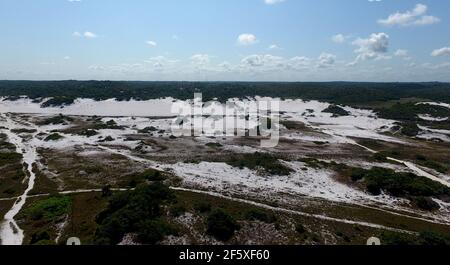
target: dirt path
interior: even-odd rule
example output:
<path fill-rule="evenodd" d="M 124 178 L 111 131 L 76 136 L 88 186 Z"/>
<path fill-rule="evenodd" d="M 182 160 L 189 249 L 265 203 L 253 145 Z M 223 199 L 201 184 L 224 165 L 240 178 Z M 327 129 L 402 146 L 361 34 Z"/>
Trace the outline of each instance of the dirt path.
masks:
<path fill-rule="evenodd" d="M 293 210 L 276 207 L 248 200 L 231 197 L 227 196 L 217 193 L 183 188 L 171 187 L 172 190 L 190 192 L 199 194 L 203 194 L 232 201 L 239 202 L 278 212 L 280 212 L 309 217 L 322 220 L 342 223 L 356 225 L 373 228 L 396 232 L 411 234 L 416 234 L 416 232 L 394 228 L 372 223 L 366 222 L 355 221 L 344 219 L 329 217 L 324 215 L 312 214 Z"/>
<path fill-rule="evenodd" d="M 24 237 L 23 230 L 21 230 L 14 219 L 16 215 L 20 212 L 26 201 L 29 192 L 33 189 L 36 177 L 33 171 L 33 165 L 36 161 L 38 156 L 36 149 L 31 140 L 25 143 L 21 137 L 10 130 L 19 127 L 15 122 L 2 113 L 2 117 L 6 120 L 6 127 L 9 129 L 3 130 L 8 137 L 10 142 L 16 146 L 17 152 L 23 155 L 23 161 L 26 166 L 25 170 L 28 172 L 28 184 L 27 188 L 21 196 L 17 198 L 13 206 L 5 215 L 0 227 L 0 239 L 2 245 L 21 245 Z M 35 135 L 33 135 L 33 140 Z"/>

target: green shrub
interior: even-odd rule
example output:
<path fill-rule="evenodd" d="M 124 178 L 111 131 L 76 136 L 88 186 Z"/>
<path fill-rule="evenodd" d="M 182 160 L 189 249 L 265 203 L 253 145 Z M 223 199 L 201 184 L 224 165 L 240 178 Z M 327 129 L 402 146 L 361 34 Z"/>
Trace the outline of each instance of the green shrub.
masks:
<path fill-rule="evenodd" d="M 73 120 L 72 118 L 65 116 L 61 114 L 59 114 L 59 115 L 48 118 L 39 123 L 39 125 L 52 125 L 65 124 L 69 122 L 72 122 Z"/>
<path fill-rule="evenodd" d="M 165 178 L 162 173 L 161 171 L 154 169 L 148 169 L 143 172 L 139 174 L 139 177 L 145 179 L 149 181 L 161 181 L 165 180 Z"/>
<path fill-rule="evenodd" d="M 138 134 L 139 133 L 145 134 L 155 132 L 159 130 L 156 127 L 152 126 L 148 127 L 143 128 L 145 129 L 138 130 Z"/>
<path fill-rule="evenodd" d="M 81 130 L 83 131 L 79 132 L 79 135 L 88 137 L 92 137 L 99 134 L 98 133 L 96 130 L 89 129 L 85 129 L 87 130 Z"/>
<path fill-rule="evenodd" d="M 305 227 L 301 224 L 300 223 L 296 223 L 295 226 L 295 231 L 299 234 L 304 234 L 306 231 Z"/>
<path fill-rule="evenodd" d="M 57 133 L 54 133 L 50 135 L 45 138 L 44 141 L 57 141 L 65 137 L 63 137 L 63 136 Z"/>
<path fill-rule="evenodd" d="M 365 170 L 364 174 L 364 181 L 369 192 L 375 195 L 379 195 L 381 191 L 385 191 L 392 195 L 397 197 L 416 196 L 435 196 L 450 195 L 450 189 L 438 182 L 433 181 L 427 178 L 410 173 L 400 172 L 396 172 L 392 169 L 380 168 L 375 167 L 369 170 Z M 358 174 L 362 174 L 362 170 L 357 170 Z"/>
<path fill-rule="evenodd" d="M 170 225 L 159 219 L 154 220 L 146 220 L 139 224 L 138 239 L 140 243 L 153 245 L 162 240 L 166 235 L 174 234 L 177 232 Z"/>
<path fill-rule="evenodd" d="M 102 119 L 96 119 L 94 122 L 94 127 L 92 127 L 96 130 L 108 129 L 113 130 L 121 130 L 125 128 L 122 126 L 118 126 L 116 122 L 114 120 L 110 120 L 105 123 L 100 120 Z"/>
<path fill-rule="evenodd" d="M 349 112 L 345 110 L 341 107 L 334 105 L 330 105 L 330 106 L 321 112 L 325 113 L 329 113 L 333 114 L 333 117 L 348 116 L 351 114 Z"/>
<path fill-rule="evenodd" d="M 113 137 L 109 136 L 108 136 L 103 139 L 98 142 L 111 142 L 115 140 Z"/>
<path fill-rule="evenodd" d="M 378 152 L 374 154 L 373 157 L 376 161 L 382 162 L 386 162 L 387 160 L 387 158 L 385 154 Z"/>
<path fill-rule="evenodd" d="M 1 165 L 18 162 L 19 161 L 21 161 L 23 156 L 21 154 L 13 152 L 9 153 L 0 153 L 0 165 Z"/>
<path fill-rule="evenodd" d="M 38 131 L 35 129 L 29 129 L 23 128 L 19 128 L 17 129 L 13 129 L 10 131 L 17 134 L 26 133 L 35 133 Z"/>
<path fill-rule="evenodd" d="M 161 231 L 156 229 L 151 221 L 155 221 L 161 217 L 163 204 L 172 201 L 174 197 L 172 191 L 166 186 L 159 182 L 156 182 L 150 185 L 142 185 L 131 191 L 118 193 L 114 194 L 110 199 L 107 209 L 98 215 L 96 221 L 99 225 L 94 237 L 94 241 L 98 244 L 118 244 L 126 233 L 141 233 L 141 229 L 147 229 L 141 235 L 147 243 L 151 243 L 155 237 L 150 235 Z"/>
<path fill-rule="evenodd" d="M 416 123 L 408 122 L 410 123 L 403 123 L 402 126 L 401 133 L 407 136 L 414 137 L 418 135 L 420 131 L 420 130 Z"/>
<path fill-rule="evenodd" d="M 234 156 L 229 159 L 226 163 L 234 167 L 242 168 L 246 168 L 254 170 L 260 168 L 264 169 L 268 174 L 275 175 L 288 175 L 294 171 L 290 168 L 284 165 L 279 161 L 277 157 L 269 154 L 257 152 L 253 154 L 245 154 L 241 156 Z"/>
<path fill-rule="evenodd" d="M 212 236 L 221 241 L 227 241 L 232 238 L 236 230 L 240 228 L 236 221 L 227 213 L 221 209 L 216 209 L 208 216 L 207 221 L 207 234 Z"/>
<path fill-rule="evenodd" d="M 352 170 L 350 176 L 352 180 L 353 181 L 355 182 L 363 179 L 366 173 L 366 170 L 360 168 L 356 168 Z"/>

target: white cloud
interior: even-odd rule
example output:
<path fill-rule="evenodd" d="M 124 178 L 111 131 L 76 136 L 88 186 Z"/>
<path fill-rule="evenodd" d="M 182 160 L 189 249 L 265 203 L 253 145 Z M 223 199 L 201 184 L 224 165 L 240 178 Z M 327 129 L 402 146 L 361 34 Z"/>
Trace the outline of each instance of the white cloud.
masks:
<path fill-rule="evenodd" d="M 264 0 L 265 4 L 270 5 L 278 4 L 283 2 L 286 0 Z"/>
<path fill-rule="evenodd" d="M 338 43 L 340 44 L 345 42 L 347 37 L 342 34 L 337 34 L 333 36 L 332 39 L 333 42 Z"/>
<path fill-rule="evenodd" d="M 72 58 L 70 56 L 66 56 L 62 58 L 65 60 L 70 60 Z"/>
<path fill-rule="evenodd" d="M 311 59 L 307 57 L 301 56 L 296 56 L 294 57 L 293 57 L 288 60 L 286 65 L 288 69 L 298 70 L 300 69 L 304 69 L 310 66 L 311 62 Z"/>
<path fill-rule="evenodd" d="M 190 58 L 193 63 L 197 65 L 205 65 L 209 63 L 210 61 L 210 56 L 206 54 L 194 54 L 196 55 L 192 55 Z"/>
<path fill-rule="evenodd" d="M 179 61 L 175 60 L 169 59 L 163 56 L 155 56 L 157 57 L 152 57 L 147 60 L 143 61 L 153 67 L 151 68 L 157 71 L 171 70 L 175 71 L 175 69 L 176 63 Z"/>
<path fill-rule="evenodd" d="M 69 2 L 73 2 L 71 3 L 78 2 L 82 2 L 82 0 L 66 0 Z"/>
<path fill-rule="evenodd" d="M 332 54 L 323 52 L 325 53 L 323 53 L 321 54 L 318 59 L 318 67 L 323 68 L 328 67 L 334 64 L 336 59 L 336 56 Z"/>
<path fill-rule="evenodd" d="M 97 38 L 97 35 L 94 33 L 89 31 L 85 31 L 87 32 L 84 32 L 83 36 L 86 38 Z"/>
<path fill-rule="evenodd" d="M 408 51 L 404 49 L 399 49 L 395 51 L 394 55 L 398 57 L 406 57 L 408 55 Z"/>
<path fill-rule="evenodd" d="M 426 63 L 422 64 L 422 67 L 433 70 L 437 70 L 445 68 L 449 68 L 450 66 L 450 62 L 443 62 L 445 63 L 436 64 Z"/>
<path fill-rule="evenodd" d="M 277 45 L 275 44 L 274 44 L 271 45 L 267 48 L 270 50 L 277 50 L 281 48 Z"/>
<path fill-rule="evenodd" d="M 84 32 L 83 34 L 77 31 L 73 32 L 72 35 L 73 37 L 82 38 L 80 37 L 89 38 L 97 38 L 97 35 L 95 33 L 88 31 Z"/>
<path fill-rule="evenodd" d="M 247 56 L 242 59 L 239 68 L 244 71 L 261 72 L 267 72 L 285 70 L 290 71 L 294 71 L 305 70 L 311 67 L 311 59 L 306 57 L 298 56 L 290 58 L 286 58 L 269 54 L 256 54 Z M 332 60 L 334 64 L 334 58 L 328 58 L 330 64 Z M 327 61 L 326 55 L 322 58 L 324 62 Z"/>
<path fill-rule="evenodd" d="M 95 33 L 88 31 L 86 31 L 83 35 L 84 37 L 90 39 L 97 38 L 97 35 Z"/>
<path fill-rule="evenodd" d="M 435 16 L 426 15 L 428 8 L 425 4 L 417 4 L 413 10 L 409 10 L 403 13 L 399 12 L 392 14 L 387 18 L 378 20 L 379 24 L 387 26 L 396 26 L 396 25 L 400 26 L 429 25 L 437 23 L 441 20 Z"/>
<path fill-rule="evenodd" d="M 440 19 L 436 17 L 432 16 L 424 16 L 414 22 L 414 25 L 428 25 L 435 24 L 441 21 L 440 20 Z"/>
<path fill-rule="evenodd" d="M 238 36 L 237 40 L 238 44 L 243 45 L 251 45 L 257 43 L 257 39 L 255 35 L 246 33 Z"/>
<path fill-rule="evenodd" d="M 374 33 L 369 36 L 369 38 L 363 39 L 360 38 L 355 40 L 352 44 L 359 47 L 359 48 L 354 51 L 358 54 L 354 62 L 350 63 L 352 65 L 364 60 L 375 59 L 385 59 L 390 58 L 384 55 L 388 52 L 389 44 L 389 36 L 385 33 Z"/>
<path fill-rule="evenodd" d="M 153 47 L 157 46 L 157 43 L 154 41 L 148 40 L 150 41 L 146 41 L 147 44 Z"/>
<path fill-rule="evenodd" d="M 450 54 L 450 45 L 449 47 L 445 47 L 438 49 L 434 50 L 431 54 L 431 56 L 435 57 L 439 56 L 443 56 L 448 55 Z"/>

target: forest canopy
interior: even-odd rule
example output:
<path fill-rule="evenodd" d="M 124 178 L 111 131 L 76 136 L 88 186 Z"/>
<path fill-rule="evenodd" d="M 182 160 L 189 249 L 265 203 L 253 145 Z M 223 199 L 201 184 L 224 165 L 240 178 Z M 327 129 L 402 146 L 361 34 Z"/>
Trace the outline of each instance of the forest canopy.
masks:
<path fill-rule="evenodd" d="M 27 96 L 33 99 L 46 98 L 54 98 L 45 104 L 58 105 L 71 104 L 75 98 L 88 98 L 99 100 L 114 98 L 121 101 L 130 99 L 143 100 L 171 97 L 179 99 L 192 99 L 195 92 L 202 92 L 205 101 L 215 99 L 225 101 L 230 98 L 241 98 L 257 96 L 262 96 L 311 100 L 319 100 L 333 103 L 350 105 L 395 100 L 406 98 L 417 98 L 445 102 L 450 102 L 450 83 L 429 82 L 425 83 L 376 83 L 342 82 L 205 82 L 149 82 L 127 81 L 0 81 L 0 97 L 8 97 L 12 100 L 20 96 Z"/>

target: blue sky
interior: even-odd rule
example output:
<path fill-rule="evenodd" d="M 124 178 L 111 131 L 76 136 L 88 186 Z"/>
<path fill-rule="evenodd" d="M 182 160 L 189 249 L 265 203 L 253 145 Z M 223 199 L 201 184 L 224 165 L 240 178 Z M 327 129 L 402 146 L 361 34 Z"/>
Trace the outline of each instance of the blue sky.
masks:
<path fill-rule="evenodd" d="M 342 0 L 100 0 L 0 0 L 0 79 L 22 79 L 45 80 L 76 79 L 145 80 L 258 81 L 450 81 L 450 1 L 436 0 Z"/>

